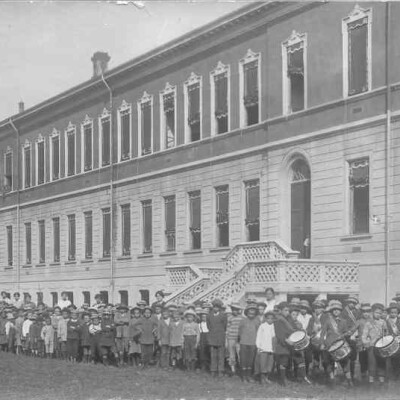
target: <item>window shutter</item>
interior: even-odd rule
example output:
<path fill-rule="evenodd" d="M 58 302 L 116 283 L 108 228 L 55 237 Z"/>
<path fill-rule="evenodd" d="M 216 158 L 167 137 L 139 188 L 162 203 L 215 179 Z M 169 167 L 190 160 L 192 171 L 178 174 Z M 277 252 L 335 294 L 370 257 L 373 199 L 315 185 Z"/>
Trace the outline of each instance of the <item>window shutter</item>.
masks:
<path fill-rule="evenodd" d="M 151 102 L 150 101 L 141 104 L 142 121 L 141 125 L 142 135 L 142 155 L 149 154 L 151 151 L 151 133 L 152 129 L 151 112 Z"/>
<path fill-rule="evenodd" d="M 121 114 L 121 159 L 125 159 L 129 158 L 130 150 L 130 119 L 131 115 L 129 111 L 126 111 Z"/>
<path fill-rule="evenodd" d="M 350 164 L 350 173 L 349 177 L 350 187 L 355 188 L 364 187 L 369 185 L 369 162 L 367 158 L 362 160 L 354 161 Z"/>
<path fill-rule="evenodd" d="M 244 103 L 246 107 L 250 107 L 258 104 L 258 61 L 252 61 L 252 62 L 244 64 L 243 69 L 244 67 Z"/>
<path fill-rule="evenodd" d="M 102 120 L 102 165 L 104 166 L 110 164 L 110 142 L 111 138 L 110 131 L 111 126 L 110 123 L 110 118 L 106 118 Z"/>
<path fill-rule="evenodd" d="M 13 239 L 12 226 L 7 226 L 7 241 L 8 259 L 8 266 L 12 266 L 13 264 Z"/>
<path fill-rule="evenodd" d="M 84 142 L 85 146 L 84 153 L 84 170 L 87 171 L 92 169 L 92 126 L 88 124 L 84 126 Z"/>
<path fill-rule="evenodd" d="M 227 187 L 222 187 L 224 188 L 218 188 L 217 191 L 217 223 L 218 225 L 227 224 L 229 223 L 229 192 Z"/>
<path fill-rule="evenodd" d="M 68 146 L 68 176 L 74 175 L 75 173 L 75 134 L 70 132 L 67 136 Z"/>
<path fill-rule="evenodd" d="M 107 209 L 103 209 L 103 257 L 106 258 L 110 257 L 111 253 L 111 219 L 110 208 L 105 208 Z"/>
<path fill-rule="evenodd" d="M 130 255 L 130 251 L 131 243 L 130 245 L 131 238 L 130 217 L 130 207 L 129 205 L 125 205 L 121 207 L 122 213 L 122 254 L 125 255 Z"/>
<path fill-rule="evenodd" d="M 151 201 L 147 201 L 142 203 L 143 211 L 143 220 L 144 248 L 144 252 L 151 252 L 152 250 L 152 206 Z"/>
<path fill-rule="evenodd" d="M 258 183 L 255 182 L 248 185 L 246 189 L 246 224 L 248 225 L 259 224 L 260 208 L 260 201 L 259 196 L 260 198 L 259 187 Z"/>
<path fill-rule="evenodd" d="M 92 223 L 92 212 L 85 212 L 85 258 L 87 259 L 91 259 L 92 257 L 93 250 L 92 241 L 93 230 Z"/>
<path fill-rule="evenodd" d="M 54 180 L 58 179 L 60 174 L 59 167 L 60 154 L 59 143 L 59 136 L 57 136 L 52 138 L 52 154 L 53 158 L 52 163 L 52 179 Z"/>
<path fill-rule="evenodd" d="M 59 262 L 60 260 L 60 221 L 59 217 L 53 219 L 53 238 L 54 244 L 53 242 L 54 254 L 54 262 Z"/>
<path fill-rule="evenodd" d="M 190 218 L 190 229 L 193 231 L 200 231 L 201 229 L 201 200 L 200 193 L 196 192 L 191 195 L 190 200 L 190 213 L 191 211 Z"/>
<path fill-rule="evenodd" d="M 44 144 L 43 140 L 42 142 L 38 142 L 37 146 L 38 152 L 38 184 L 40 184 L 44 183 L 45 163 Z"/>
<path fill-rule="evenodd" d="M 170 93 L 163 96 L 163 103 L 165 119 L 165 144 L 166 148 L 172 148 L 175 144 L 175 93 Z"/>
<path fill-rule="evenodd" d="M 30 265 L 32 260 L 31 253 L 32 246 L 31 243 L 31 223 L 26 223 L 25 226 L 25 230 L 26 254 L 26 264 Z"/>
<path fill-rule="evenodd" d="M 25 163 L 24 168 L 24 176 L 25 180 L 24 184 L 25 188 L 29 188 L 31 185 L 31 148 L 30 146 L 24 149 L 24 159 Z"/>
<path fill-rule="evenodd" d="M 175 213 L 176 209 L 175 202 L 175 196 L 170 196 L 172 197 L 165 198 L 165 215 L 166 233 L 173 232 L 175 232 L 176 217 Z"/>
<path fill-rule="evenodd" d="M 45 261 L 45 223 L 42 219 L 42 221 L 39 221 L 39 263 L 44 263 Z"/>
<path fill-rule="evenodd" d="M 189 104 L 188 121 L 188 125 L 191 126 L 200 123 L 200 85 L 201 84 L 198 83 L 188 86 L 188 98 Z"/>
<path fill-rule="evenodd" d="M 228 91 L 228 84 L 227 73 L 222 73 L 224 74 L 219 74 L 214 77 L 215 83 L 215 115 L 217 119 L 227 117 L 228 111 L 227 99 Z"/>
<path fill-rule="evenodd" d="M 68 216 L 69 230 L 69 245 L 68 256 L 68 260 L 75 260 L 76 250 L 76 234 L 75 219 L 75 215 L 70 215 Z"/>

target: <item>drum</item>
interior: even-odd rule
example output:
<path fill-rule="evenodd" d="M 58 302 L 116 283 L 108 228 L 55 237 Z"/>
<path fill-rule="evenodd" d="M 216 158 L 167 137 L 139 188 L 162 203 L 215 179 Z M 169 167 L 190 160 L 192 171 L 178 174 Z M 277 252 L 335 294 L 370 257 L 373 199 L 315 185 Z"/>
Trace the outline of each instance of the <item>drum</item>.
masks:
<path fill-rule="evenodd" d="M 400 346 L 399 342 L 396 338 L 391 335 L 388 335 L 381 338 L 376 341 L 374 347 L 376 351 L 382 358 L 386 358 L 391 357 L 399 351 Z"/>
<path fill-rule="evenodd" d="M 293 343 L 292 345 L 295 351 L 301 351 L 305 349 L 309 346 L 310 342 L 310 340 L 305 331 L 296 331 L 291 334 L 288 339 Z"/>
<path fill-rule="evenodd" d="M 345 358 L 350 354 L 351 350 L 350 345 L 345 340 L 341 339 L 340 339 L 336 341 L 329 347 L 328 351 L 331 355 L 335 361 L 339 361 Z"/>

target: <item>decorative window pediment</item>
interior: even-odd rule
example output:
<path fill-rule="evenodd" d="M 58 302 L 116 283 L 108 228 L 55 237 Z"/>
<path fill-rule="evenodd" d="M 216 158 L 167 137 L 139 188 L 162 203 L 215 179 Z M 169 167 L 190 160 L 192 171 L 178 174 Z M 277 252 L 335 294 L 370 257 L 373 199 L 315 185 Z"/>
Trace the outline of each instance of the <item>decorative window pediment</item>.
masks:
<path fill-rule="evenodd" d="M 139 101 L 142 104 L 149 102 L 152 102 L 153 96 L 151 95 L 145 91 L 144 92 L 142 96 Z"/>
<path fill-rule="evenodd" d="M 25 139 L 25 141 L 22 146 L 24 148 L 29 148 L 31 146 L 31 142 L 27 139 Z"/>
<path fill-rule="evenodd" d="M 161 95 L 171 94 L 169 93 L 175 93 L 176 89 L 176 86 L 172 86 L 169 82 L 167 82 L 165 88 L 161 92 L 160 91 Z"/>
<path fill-rule="evenodd" d="M 297 44 L 296 49 L 299 45 L 300 48 L 304 47 L 304 44 L 306 39 L 306 35 L 305 33 L 301 34 L 293 30 L 291 34 L 287 40 L 283 42 L 283 44 L 284 46 L 289 48 Z"/>
<path fill-rule="evenodd" d="M 37 138 L 36 142 L 39 143 L 44 141 L 44 136 L 43 138 L 42 134 L 39 134 L 38 138 Z"/>
<path fill-rule="evenodd" d="M 59 136 L 60 132 L 55 128 L 53 128 L 52 133 L 51 131 L 50 137 L 54 137 Z"/>
<path fill-rule="evenodd" d="M 213 71 L 211 71 L 211 75 L 214 76 L 226 73 L 229 69 L 229 65 L 226 65 L 219 61 Z"/>
<path fill-rule="evenodd" d="M 370 14 L 370 9 L 365 9 L 361 8 L 357 3 L 354 8 L 349 14 L 348 16 L 343 19 L 344 22 L 348 24 L 349 23 L 362 19 L 369 16 Z"/>
<path fill-rule="evenodd" d="M 75 131 L 76 127 L 70 120 L 67 127 L 67 132 L 74 131 Z"/>
<path fill-rule="evenodd" d="M 120 107 L 119 106 L 119 111 L 124 111 L 131 110 L 131 104 L 128 103 L 124 100 L 123 100 Z"/>
<path fill-rule="evenodd" d="M 93 123 L 93 119 L 91 118 L 86 114 L 84 119 L 82 123 L 82 125 L 88 125 Z"/>
<path fill-rule="evenodd" d="M 260 56 L 260 53 L 256 53 L 251 50 L 252 49 L 248 49 L 246 55 L 241 59 L 241 63 L 246 64 L 246 63 L 250 63 L 254 61 L 258 61 Z"/>
<path fill-rule="evenodd" d="M 192 72 L 189 77 L 185 82 L 184 84 L 188 86 L 199 83 L 201 80 L 201 76 L 198 75 L 193 72 Z"/>
<path fill-rule="evenodd" d="M 104 108 L 101 115 L 100 114 L 100 119 L 106 118 L 110 117 L 110 111 L 106 108 Z"/>
<path fill-rule="evenodd" d="M 7 146 L 5 153 L 6 154 L 12 153 L 12 148 L 9 146 Z"/>

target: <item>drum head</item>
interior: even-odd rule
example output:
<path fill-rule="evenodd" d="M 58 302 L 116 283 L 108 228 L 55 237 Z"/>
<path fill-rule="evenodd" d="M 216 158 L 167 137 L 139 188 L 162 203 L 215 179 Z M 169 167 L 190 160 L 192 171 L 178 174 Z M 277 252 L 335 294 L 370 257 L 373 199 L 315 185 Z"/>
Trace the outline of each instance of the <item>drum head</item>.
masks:
<path fill-rule="evenodd" d="M 343 346 L 344 342 L 341 338 L 340 340 L 335 341 L 330 347 L 329 349 L 330 353 L 332 351 L 334 351 Z"/>
<path fill-rule="evenodd" d="M 295 343 L 305 338 L 305 332 L 301 331 L 296 331 L 289 336 L 289 340 Z"/>
<path fill-rule="evenodd" d="M 380 339 L 375 343 L 375 347 L 380 348 L 384 348 L 391 344 L 392 343 L 394 339 L 393 336 L 389 335 L 387 336 L 385 336 Z"/>

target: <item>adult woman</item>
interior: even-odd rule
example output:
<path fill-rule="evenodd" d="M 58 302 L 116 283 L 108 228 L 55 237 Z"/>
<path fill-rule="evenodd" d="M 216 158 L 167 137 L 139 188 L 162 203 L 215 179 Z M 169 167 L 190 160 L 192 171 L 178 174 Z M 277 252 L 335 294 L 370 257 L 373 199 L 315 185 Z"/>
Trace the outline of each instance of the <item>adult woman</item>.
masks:
<path fill-rule="evenodd" d="M 265 289 L 266 301 L 265 300 L 266 307 L 264 313 L 271 311 L 273 311 L 275 306 L 276 306 L 275 293 L 274 289 L 271 287 L 269 287 Z"/>

